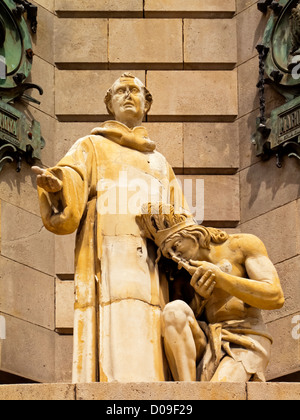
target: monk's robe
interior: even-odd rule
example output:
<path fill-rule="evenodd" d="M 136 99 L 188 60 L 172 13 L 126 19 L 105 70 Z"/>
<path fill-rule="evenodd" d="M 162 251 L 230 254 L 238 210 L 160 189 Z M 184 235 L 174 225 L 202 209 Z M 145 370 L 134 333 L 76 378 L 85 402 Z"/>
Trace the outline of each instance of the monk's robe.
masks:
<path fill-rule="evenodd" d="M 78 140 L 62 160 L 55 167 L 47 169 L 62 181 L 63 189 L 56 193 L 49 193 L 38 187 L 42 219 L 46 228 L 57 235 L 70 234 L 77 230 L 75 257 L 75 293 L 73 383 L 102 381 L 141 382 L 164 381 L 166 377 L 161 331 L 161 312 L 168 300 L 168 288 L 166 276 L 159 272 L 156 260 L 156 249 L 144 239 L 136 222 L 136 215 L 143 204 L 152 201 L 177 202 L 187 207 L 172 169 L 163 156 L 155 150 L 149 151 L 150 140 L 144 127 L 137 127 L 132 130 L 120 123 L 111 121 L 104 124 L 91 135 Z"/>

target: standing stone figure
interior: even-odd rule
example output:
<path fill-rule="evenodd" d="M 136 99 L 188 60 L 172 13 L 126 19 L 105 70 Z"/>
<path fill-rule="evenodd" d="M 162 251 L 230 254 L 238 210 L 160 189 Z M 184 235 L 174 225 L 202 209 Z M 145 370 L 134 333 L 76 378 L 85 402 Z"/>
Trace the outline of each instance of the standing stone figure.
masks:
<path fill-rule="evenodd" d="M 107 92 L 105 100 L 108 111 L 115 117 L 115 121 L 108 121 L 93 130 L 92 134 L 78 140 L 66 155 L 55 167 L 45 170 L 33 166 L 37 180 L 41 214 L 45 228 L 58 235 L 69 234 L 77 230 L 75 257 L 75 300 L 73 382 L 115 381 L 132 382 L 165 381 L 165 370 L 161 334 L 161 312 L 168 299 L 168 283 L 158 271 L 155 248 L 142 237 L 136 221 L 136 214 L 140 213 L 142 205 L 147 199 L 184 200 L 172 169 L 163 156 L 155 150 L 155 145 L 148 137 L 147 131 L 141 124 L 152 103 L 152 97 L 141 81 L 130 74 L 123 74 Z"/>
<path fill-rule="evenodd" d="M 268 333 L 262 319 L 261 309 L 270 310 L 281 308 L 284 302 L 283 294 L 276 270 L 269 258 L 264 245 L 255 235 L 241 234 L 230 235 L 220 230 L 197 225 L 187 213 L 177 214 L 171 206 L 159 205 L 156 209 L 152 204 L 137 220 L 144 235 L 155 242 L 163 256 L 172 260 L 182 269 L 184 275 L 176 277 L 173 281 L 171 302 L 166 305 L 163 314 L 163 334 L 166 353 L 174 380 L 179 381 L 207 381 L 246 382 L 250 380 L 265 381 L 264 373 L 269 361 L 272 338 Z"/>

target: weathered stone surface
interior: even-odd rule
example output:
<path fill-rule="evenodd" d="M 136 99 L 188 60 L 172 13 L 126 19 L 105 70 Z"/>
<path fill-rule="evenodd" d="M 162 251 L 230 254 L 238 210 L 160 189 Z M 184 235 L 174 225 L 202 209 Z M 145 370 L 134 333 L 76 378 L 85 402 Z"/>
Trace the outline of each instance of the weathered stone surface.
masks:
<path fill-rule="evenodd" d="M 57 122 L 56 126 L 54 154 L 54 165 L 58 163 L 62 159 L 72 146 L 78 139 L 90 134 L 93 128 L 97 126 L 96 122 L 87 123 L 75 122 Z"/>
<path fill-rule="evenodd" d="M 274 340 L 272 350 L 271 359 L 266 374 L 266 379 L 269 380 L 277 378 L 290 373 L 300 371 L 300 338 L 297 338 L 296 333 L 299 329 L 297 322 L 299 325 L 299 320 L 295 323 L 294 315 L 299 315 L 299 311 L 298 313 L 278 319 L 268 323 L 267 327 Z"/>
<path fill-rule="evenodd" d="M 295 257 L 288 260 L 278 264 L 276 266 L 283 290 L 285 298 L 285 302 L 284 307 L 278 310 L 268 311 L 263 311 L 263 317 L 265 322 L 269 322 L 283 317 L 284 316 L 288 316 L 300 312 L 300 295 L 299 280 L 298 275 L 294 274 L 300 272 L 300 255 Z"/>
<path fill-rule="evenodd" d="M 259 162 L 240 172 L 241 185 L 244 187 L 241 190 L 241 220 L 243 222 L 263 214 L 298 198 L 300 193 L 300 174 L 298 161 L 294 159 L 285 158 L 283 168 L 279 170 L 276 165 L 275 157 L 267 162 Z"/>
<path fill-rule="evenodd" d="M 72 384 L 68 383 L 60 384 L 38 384 L 4 385 L 0 385 L 0 400 L 84 400 L 104 400 L 108 401 L 121 400 L 183 400 L 254 400 L 299 400 L 300 396 L 300 383 L 250 383 L 245 385 L 236 383 L 166 383 L 162 384 L 158 383 L 120 384 L 108 384 L 104 383 L 100 384 Z"/>
<path fill-rule="evenodd" d="M 32 96 L 40 100 L 41 104 L 32 104 L 33 107 L 42 111 L 50 116 L 54 116 L 54 65 L 47 62 L 35 55 L 34 60 L 34 65 L 33 63 L 31 74 L 28 80 L 42 87 L 44 92 L 41 97 L 36 90 L 32 92 Z M 30 93 L 31 91 L 27 92 Z"/>
<path fill-rule="evenodd" d="M 249 7 L 253 4 L 257 2 L 256 0 L 237 0 L 236 4 L 237 8 L 237 13 L 239 13 L 243 10 Z"/>
<path fill-rule="evenodd" d="M 149 121 L 166 119 L 195 121 L 204 120 L 232 120 L 237 114 L 237 82 L 236 71 L 164 71 L 149 71 L 147 77 L 147 86 L 152 93 L 155 100 L 148 116 Z"/>
<path fill-rule="evenodd" d="M 276 400 L 274 401 L 283 400 L 300 400 L 300 383 L 247 383 L 247 390 L 248 400 Z"/>
<path fill-rule="evenodd" d="M 160 383 L 150 383 L 104 384 L 76 384 L 76 396 L 78 400 L 246 400 L 246 395 L 245 384 L 237 383 L 213 383 L 179 382 L 175 383 L 169 382 L 164 382 Z"/>
<path fill-rule="evenodd" d="M 167 64 L 173 68 L 177 65 L 182 68 L 183 59 L 182 46 L 182 20 L 178 19 L 115 19 L 111 19 L 109 23 L 109 63 L 114 64 L 126 63 L 130 60 L 131 65 L 138 64 L 154 64 L 158 66 L 161 64 Z"/>
<path fill-rule="evenodd" d="M 236 20 L 222 19 L 184 19 L 184 58 L 185 68 L 212 67 L 221 67 L 233 68 L 237 60 L 237 47 L 236 24 Z"/>
<path fill-rule="evenodd" d="M 256 110 L 251 113 L 244 116 L 244 117 L 240 118 L 235 122 L 238 127 L 238 131 L 240 155 L 240 170 L 244 169 L 249 166 L 260 161 L 262 159 L 256 156 L 256 149 L 255 145 L 251 141 L 253 135 L 255 131 L 256 124 L 256 120 L 259 116 L 259 112 L 260 111 Z"/>
<path fill-rule="evenodd" d="M 38 7 L 38 30 L 36 34 L 32 34 L 32 42 L 34 54 L 38 56 L 49 63 L 53 64 L 54 40 L 53 33 L 55 16 L 51 12 L 51 7 L 53 11 L 53 6 L 54 0 L 40 0 L 35 3 L 39 6 L 39 3 L 45 3 L 40 7 Z"/>
<path fill-rule="evenodd" d="M 75 245 L 75 241 L 76 233 L 71 235 L 55 236 L 55 274 L 64 279 L 72 279 L 74 272 L 74 263 Z"/>
<path fill-rule="evenodd" d="M 240 64 L 252 58 L 258 54 L 256 49 L 256 45 L 261 41 L 269 16 L 268 14 L 264 14 L 260 12 L 257 8 L 257 2 L 248 0 L 244 1 L 248 7 L 241 12 L 237 14 L 236 19 L 238 42 L 237 46 L 238 62 Z M 242 4 L 238 4 L 237 7 L 240 8 Z M 250 32 L 252 36 L 248 36 Z"/>
<path fill-rule="evenodd" d="M 56 281 L 56 301 L 55 310 L 56 318 L 55 316 L 56 329 L 60 332 L 68 332 L 73 329 L 74 319 L 74 302 L 75 298 L 74 293 L 74 281 L 61 280 L 57 278 Z"/>
<path fill-rule="evenodd" d="M 256 109 L 259 116 L 259 92 L 257 88 L 252 88 L 257 85 L 259 74 L 259 66 L 258 57 L 253 57 L 253 58 L 238 66 L 238 81 L 239 79 L 238 88 L 239 110 L 239 118 L 251 112 Z M 267 110 L 275 108 L 285 103 L 285 99 L 276 90 L 271 87 L 266 85 L 265 92 L 265 97 L 267 106 Z"/>
<path fill-rule="evenodd" d="M 179 123 L 146 123 L 144 124 L 148 132 L 150 138 L 155 142 L 157 147 L 157 151 L 163 154 L 171 166 L 175 169 L 182 169 L 184 164 L 183 159 L 183 147 L 184 143 L 183 134 L 183 124 Z"/>
<path fill-rule="evenodd" d="M 300 214 L 295 201 L 253 219 L 240 225 L 241 231 L 244 233 L 249 233 L 257 235 L 264 243 L 271 259 L 274 264 L 278 263 L 293 257 L 299 254 L 299 235 L 297 229 Z"/>
<path fill-rule="evenodd" d="M 190 12 L 197 14 L 204 15 L 218 13 L 222 13 L 233 14 L 235 11 L 235 0 L 215 0 L 208 2 L 204 0 L 189 0 L 188 2 L 185 0 L 145 0 L 145 10 L 146 16 L 150 16 L 154 14 L 170 12 L 176 13 L 180 12 L 182 14 Z"/>
<path fill-rule="evenodd" d="M 89 0 L 88 2 L 84 0 L 56 0 L 55 8 L 58 13 L 65 12 L 99 12 L 102 14 L 107 13 L 112 14 L 115 12 L 122 12 L 122 17 L 125 17 L 129 14 L 135 13 L 142 17 L 143 11 L 143 0 Z"/>
<path fill-rule="evenodd" d="M 56 334 L 55 337 L 55 382 L 72 383 L 72 375 L 73 353 L 73 335 L 64 335 Z"/>
<path fill-rule="evenodd" d="M 39 382 L 55 382 L 55 332 L 45 328 L 23 320 L 1 313 L 4 317 L 6 322 L 6 339 L 2 341 L 1 351 L 0 370 L 1 370 Z"/>
<path fill-rule="evenodd" d="M 69 384 L 56 384 L 40 384 L 6 385 L 0 385 L 0 400 L 64 400 L 75 400 L 75 385 Z"/>
<path fill-rule="evenodd" d="M 189 172 L 206 173 L 233 173 L 238 169 L 239 165 L 238 133 L 236 125 L 231 123 L 185 123 L 183 127 L 184 133 L 184 164 L 185 170 Z"/>
<path fill-rule="evenodd" d="M 108 19 L 91 19 L 56 19 L 55 24 L 55 61 L 57 64 L 66 63 L 108 63 L 107 49 Z"/>
<path fill-rule="evenodd" d="M 25 164 L 23 164 L 21 172 L 17 174 L 15 169 L 16 169 L 15 162 L 4 167 L 1 173 L 0 192 L 0 198 L 2 201 L 23 209 L 34 214 L 39 215 L 39 206 L 36 188 L 36 182 L 29 166 Z"/>
<path fill-rule="evenodd" d="M 1 204 L 1 254 L 6 257 L 22 264 L 29 265 L 33 268 L 47 274 L 54 275 L 54 236 L 44 228 L 41 218 L 22 209 L 2 201 Z"/>
<path fill-rule="evenodd" d="M 55 0 L 35 0 L 34 3 L 38 3 L 37 4 L 52 12 L 54 11 L 54 4 Z"/>
<path fill-rule="evenodd" d="M 232 227 L 236 226 L 240 219 L 239 202 L 239 179 L 237 175 L 220 176 L 216 175 L 179 175 L 178 178 L 181 183 L 185 197 L 192 211 L 198 210 L 197 211 L 200 215 L 200 208 L 203 207 L 203 196 L 201 196 L 201 181 L 204 188 L 204 223 L 206 226 L 227 227 Z M 199 224 L 203 221 L 197 218 Z"/>
<path fill-rule="evenodd" d="M 23 265 L 0 256 L 0 311 L 22 319 L 49 329 L 54 329 L 54 281 L 53 277 L 47 275 Z"/>
<path fill-rule="evenodd" d="M 112 71 L 95 71 L 91 70 L 83 71 L 74 70 L 70 71 L 64 70 L 56 70 L 56 85 L 55 108 L 55 113 L 62 118 L 68 119 L 69 118 L 74 119 L 83 116 L 89 116 L 97 121 L 98 117 L 102 116 L 106 119 L 111 119 L 112 117 L 108 115 L 104 101 L 107 90 L 116 80 L 121 74 L 120 70 Z M 135 71 L 135 75 L 145 84 L 145 71 Z M 72 98 L 80 98 L 80 100 L 72 100 Z"/>

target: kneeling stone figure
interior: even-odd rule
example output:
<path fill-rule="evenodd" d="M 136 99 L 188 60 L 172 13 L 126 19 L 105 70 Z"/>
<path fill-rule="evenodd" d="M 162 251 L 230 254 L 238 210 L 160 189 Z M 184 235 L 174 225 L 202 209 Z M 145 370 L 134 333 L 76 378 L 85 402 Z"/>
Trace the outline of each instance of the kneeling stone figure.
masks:
<path fill-rule="evenodd" d="M 274 266 L 268 256 L 265 246 L 258 237 L 248 234 L 237 234 L 229 235 L 223 231 L 213 228 L 208 228 L 196 224 L 190 215 L 186 213 L 176 214 L 172 206 L 148 204 L 138 218 L 139 225 L 144 235 L 155 242 L 159 250 L 159 254 L 174 261 L 180 270 L 170 285 L 170 302 L 165 307 L 163 313 L 163 334 L 165 351 L 174 381 L 211 381 L 246 382 L 250 380 L 265 381 L 265 371 L 270 358 L 272 340 L 262 319 L 261 310 L 271 310 L 281 308 L 285 302 L 278 275 Z"/>

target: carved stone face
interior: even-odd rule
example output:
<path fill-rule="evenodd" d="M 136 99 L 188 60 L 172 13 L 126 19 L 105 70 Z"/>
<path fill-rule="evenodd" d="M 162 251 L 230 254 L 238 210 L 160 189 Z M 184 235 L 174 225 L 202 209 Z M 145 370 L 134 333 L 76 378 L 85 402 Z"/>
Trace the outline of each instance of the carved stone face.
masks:
<path fill-rule="evenodd" d="M 192 260 L 197 260 L 199 252 L 199 246 L 196 240 L 182 236 L 180 234 L 176 234 L 169 238 L 169 239 L 165 245 L 163 253 L 166 257 L 168 253 L 170 257 L 174 256 L 187 261 Z"/>
<path fill-rule="evenodd" d="M 130 126 L 140 125 L 147 110 L 148 102 L 146 101 L 144 92 L 143 85 L 137 78 L 122 77 L 116 81 L 112 88 L 112 96 L 109 108 L 116 120 Z"/>

